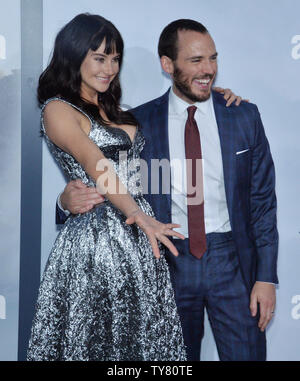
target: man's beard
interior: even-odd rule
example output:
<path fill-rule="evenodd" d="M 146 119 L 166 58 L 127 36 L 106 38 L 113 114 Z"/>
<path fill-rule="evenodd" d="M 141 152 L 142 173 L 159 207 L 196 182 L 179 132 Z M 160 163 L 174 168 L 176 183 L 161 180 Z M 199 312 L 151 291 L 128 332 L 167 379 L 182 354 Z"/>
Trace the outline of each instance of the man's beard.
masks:
<path fill-rule="evenodd" d="M 193 93 L 190 86 L 182 73 L 182 72 L 176 65 L 175 68 L 173 75 L 173 82 L 177 89 L 188 99 L 193 103 L 198 102 L 203 102 L 209 99 L 210 97 L 210 91 L 207 92 L 202 95 L 198 95 L 198 96 Z M 205 77 L 200 79 L 211 79 L 214 77 L 211 75 L 206 75 Z"/>

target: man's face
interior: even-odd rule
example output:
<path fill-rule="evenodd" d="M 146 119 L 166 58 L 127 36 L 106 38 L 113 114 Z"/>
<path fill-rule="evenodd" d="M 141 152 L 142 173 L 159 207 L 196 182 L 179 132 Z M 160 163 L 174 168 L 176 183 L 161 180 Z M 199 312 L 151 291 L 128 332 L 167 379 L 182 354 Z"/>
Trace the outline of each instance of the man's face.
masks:
<path fill-rule="evenodd" d="M 174 84 L 173 88 L 175 93 L 181 98 L 189 103 L 202 102 L 209 99 L 212 87 L 217 71 L 217 54 L 215 45 L 213 40 L 208 33 L 204 34 L 194 31 L 183 31 L 178 31 L 178 52 L 177 59 L 172 62 L 172 72 L 170 73 Z"/>

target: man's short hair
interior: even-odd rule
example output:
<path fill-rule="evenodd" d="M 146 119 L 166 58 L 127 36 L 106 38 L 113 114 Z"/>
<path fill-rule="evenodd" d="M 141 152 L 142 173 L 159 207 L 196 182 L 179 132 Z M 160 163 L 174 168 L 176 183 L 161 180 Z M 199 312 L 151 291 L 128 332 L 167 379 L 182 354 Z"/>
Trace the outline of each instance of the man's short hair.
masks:
<path fill-rule="evenodd" d="M 177 41 L 178 43 L 178 31 L 183 30 L 189 30 L 198 32 L 204 34 L 209 33 L 206 27 L 200 23 L 196 21 L 188 19 L 180 19 L 175 21 L 174 21 L 166 26 L 163 30 L 161 34 L 159 39 L 158 50 L 159 57 L 165 56 L 169 57 L 172 61 L 176 60 L 178 52 Z"/>

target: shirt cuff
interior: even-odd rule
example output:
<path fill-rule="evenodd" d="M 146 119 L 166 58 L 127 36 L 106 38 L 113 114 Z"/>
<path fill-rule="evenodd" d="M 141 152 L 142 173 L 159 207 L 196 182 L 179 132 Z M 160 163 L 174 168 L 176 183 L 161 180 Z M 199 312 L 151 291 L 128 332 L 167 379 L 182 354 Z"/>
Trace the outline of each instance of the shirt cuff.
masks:
<path fill-rule="evenodd" d="M 63 209 L 62 205 L 61 204 L 60 200 L 61 194 L 64 192 L 60 192 L 57 198 L 57 204 L 60 210 L 68 217 L 71 213 L 67 210 Z"/>
<path fill-rule="evenodd" d="M 275 286 L 276 284 L 272 282 L 261 281 L 257 281 L 257 282 L 264 283 L 271 284 Z"/>

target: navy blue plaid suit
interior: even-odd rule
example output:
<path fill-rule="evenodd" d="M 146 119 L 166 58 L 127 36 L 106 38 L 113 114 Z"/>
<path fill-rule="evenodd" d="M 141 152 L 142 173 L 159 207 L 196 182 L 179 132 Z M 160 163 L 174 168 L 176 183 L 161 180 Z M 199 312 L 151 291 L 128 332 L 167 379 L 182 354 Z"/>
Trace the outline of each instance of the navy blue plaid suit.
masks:
<path fill-rule="evenodd" d="M 222 234 L 212 233 L 207 235 L 208 250 L 200 261 L 189 253 L 188 241 L 173 240 L 181 254 L 176 258 L 168 252 L 167 256 L 177 304 L 182 323 L 184 336 L 187 345 L 188 359 L 197 361 L 200 356 L 200 349 L 203 332 L 203 311 L 206 306 L 221 360 L 266 360 L 265 334 L 260 332 L 257 326 L 259 316 L 251 318 L 249 307 L 249 297 L 255 281 L 278 283 L 276 270 L 278 243 L 278 235 L 276 225 L 276 205 L 274 168 L 268 144 L 258 110 L 255 105 L 243 102 L 239 107 L 232 106 L 226 109 L 224 97 L 214 92 L 212 94 L 220 139 L 223 163 L 226 196 L 232 232 Z M 168 118 L 169 91 L 162 96 L 131 110 L 142 127 L 146 142 L 142 156 L 151 169 L 151 159 L 169 159 Z M 160 188 L 158 194 L 151 194 L 151 171 L 149 171 L 149 189 L 145 197 L 151 205 L 158 220 L 167 223 L 171 221 L 171 194 L 162 194 L 162 184 L 169 180 L 160 173 Z M 57 222 L 61 222 L 64 217 L 57 208 Z"/>
<path fill-rule="evenodd" d="M 221 360 L 264 360 L 266 356 L 265 341 L 265 334 L 260 332 L 257 326 L 259 316 L 251 318 L 249 307 L 249 297 L 255 281 L 278 283 L 276 269 L 277 265 L 278 235 L 276 225 L 276 206 L 274 166 L 257 106 L 243 102 L 239 107 L 225 107 L 226 102 L 220 94 L 212 92 L 220 139 L 223 163 L 226 196 L 232 232 L 221 235 L 212 233 L 207 236 L 208 251 L 200 261 L 189 254 L 188 241 L 173 240 L 181 254 L 177 259 L 169 253 L 167 258 L 174 287 L 177 304 L 182 321 L 184 335 L 188 349 L 188 359 L 198 361 L 200 354 L 200 347 L 203 334 L 203 308 L 207 308 L 209 317 Z M 142 157 L 151 169 L 151 159 L 170 159 L 168 132 L 168 92 L 162 96 L 136 108 L 131 111 L 142 126 L 146 142 Z M 169 179 L 160 173 L 160 194 L 151 194 L 151 171 L 148 176 L 149 189 L 146 197 L 152 207 L 158 220 L 167 223 L 171 221 L 171 194 L 162 194 L 162 184 Z"/>

